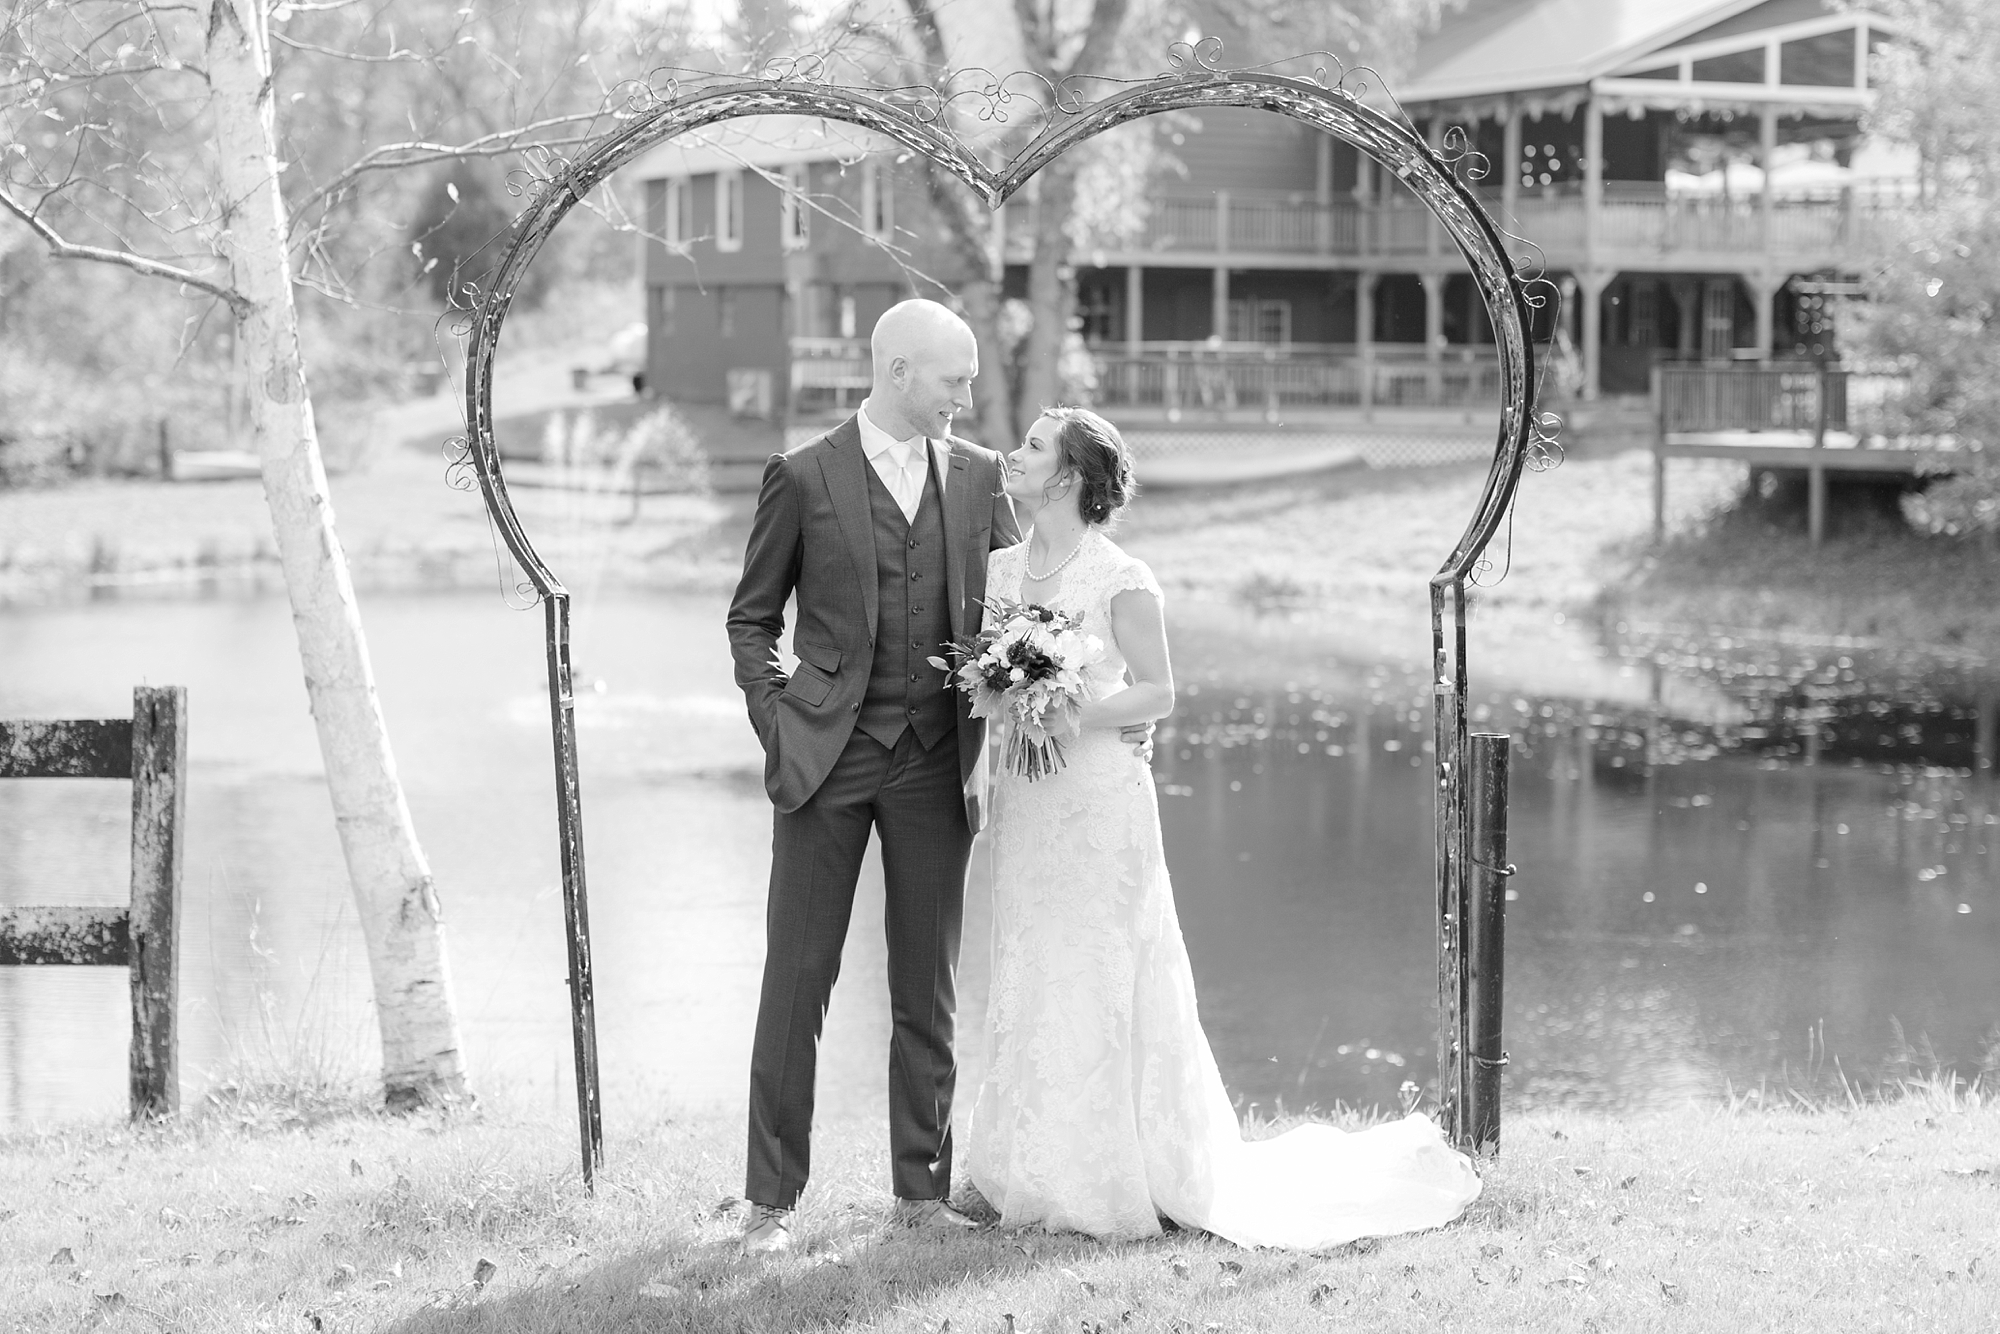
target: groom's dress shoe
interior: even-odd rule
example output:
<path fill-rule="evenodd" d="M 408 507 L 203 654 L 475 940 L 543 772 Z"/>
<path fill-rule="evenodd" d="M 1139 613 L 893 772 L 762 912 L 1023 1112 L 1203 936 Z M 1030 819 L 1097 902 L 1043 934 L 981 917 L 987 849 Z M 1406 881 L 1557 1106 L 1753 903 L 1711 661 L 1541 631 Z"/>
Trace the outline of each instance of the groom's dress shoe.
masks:
<path fill-rule="evenodd" d="M 742 1250 L 745 1255 L 779 1255 L 789 1252 L 791 1245 L 792 1209 L 753 1203 L 748 1223 L 742 1239 Z"/>
<path fill-rule="evenodd" d="M 979 1225 L 941 1199 L 918 1200 L 898 1199 L 893 1210 L 893 1221 L 899 1226 L 950 1231 L 976 1229 Z"/>

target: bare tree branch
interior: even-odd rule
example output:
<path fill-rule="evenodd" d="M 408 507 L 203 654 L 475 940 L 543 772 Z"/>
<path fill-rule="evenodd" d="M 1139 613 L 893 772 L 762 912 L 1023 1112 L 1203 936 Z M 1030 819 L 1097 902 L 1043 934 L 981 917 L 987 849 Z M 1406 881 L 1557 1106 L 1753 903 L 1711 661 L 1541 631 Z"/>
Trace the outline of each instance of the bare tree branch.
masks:
<path fill-rule="evenodd" d="M 388 54 L 376 55 L 345 51 L 292 38 L 274 29 L 271 34 L 273 40 L 293 49 L 325 55 L 337 59 L 359 63 L 424 63 L 425 57 L 416 51 L 405 49 L 392 49 Z"/>
<path fill-rule="evenodd" d="M 144 275 L 167 279 L 214 296 L 228 304 L 234 313 L 241 315 L 249 309 L 248 299 L 233 289 L 214 283 L 180 267 L 131 252 L 68 242 L 45 222 L 4 192 L 0 192 L 0 205 L 22 221 L 46 243 L 55 258 L 94 261 L 122 266 Z"/>
<path fill-rule="evenodd" d="M 365 173 L 460 158 L 501 156 L 522 146 L 521 140 L 544 129 L 595 121 L 607 113 L 600 109 L 552 117 L 480 136 L 459 145 L 414 140 L 377 147 L 338 172 L 328 183 L 311 192 L 293 211 L 295 221 Z M 534 146 L 559 147 L 591 142 L 593 136 L 581 134 L 539 141 Z"/>

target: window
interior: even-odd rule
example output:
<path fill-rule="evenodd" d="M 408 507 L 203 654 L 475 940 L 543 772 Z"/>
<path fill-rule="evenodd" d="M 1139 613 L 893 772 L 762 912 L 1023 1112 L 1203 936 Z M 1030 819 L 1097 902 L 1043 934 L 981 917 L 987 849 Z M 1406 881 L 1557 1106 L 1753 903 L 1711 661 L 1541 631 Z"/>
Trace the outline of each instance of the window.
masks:
<path fill-rule="evenodd" d="M 663 224 L 666 243 L 672 246 L 683 246 L 694 240 L 693 193 L 690 182 L 685 178 L 668 178 L 665 182 L 664 215 Z"/>
<path fill-rule="evenodd" d="M 843 339 L 852 339 L 856 338 L 857 322 L 856 302 L 853 296 L 844 295 L 839 298 L 838 315 L 838 336 Z"/>
<path fill-rule="evenodd" d="M 715 229 L 717 249 L 723 251 L 735 251 L 741 248 L 743 241 L 743 186 L 741 172 L 735 168 L 717 173 L 716 198 L 716 220 Z"/>
<path fill-rule="evenodd" d="M 892 174 L 878 161 L 871 159 L 864 163 L 862 179 L 862 224 L 867 235 L 878 240 L 889 240 L 894 232 Z"/>
<path fill-rule="evenodd" d="M 670 286 L 655 285 L 650 289 L 651 301 L 648 324 L 650 335 L 660 338 L 669 338 L 675 333 L 676 295 L 677 289 Z"/>
<path fill-rule="evenodd" d="M 1783 43 L 1780 48 L 1780 81 L 1789 85 L 1849 87 L 1854 85 L 1856 72 L 1856 33 L 1852 28 Z"/>
<path fill-rule="evenodd" d="M 1286 345 L 1291 342 L 1291 301 L 1282 299 L 1232 299 L 1229 303 L 1229 319 L 1228 342 Z"/>
<path fill-rule="evenodd" d="M 783 174 L 781 206 L 781 245 L 786 250 L 804 249 L 810 242 L 810 207 L 808 200 L 810 169 L 805 163 L 785 167 Z"/>
<path fill-rule="evenodd" d="M 1731 53 L 1694 61 L 1692 67 L 1692 79 L 1698 82 L 1713 82 L 1761 84 L 1765 82 L 1765 50 L 1761 47 L 1751 50 Z"/>

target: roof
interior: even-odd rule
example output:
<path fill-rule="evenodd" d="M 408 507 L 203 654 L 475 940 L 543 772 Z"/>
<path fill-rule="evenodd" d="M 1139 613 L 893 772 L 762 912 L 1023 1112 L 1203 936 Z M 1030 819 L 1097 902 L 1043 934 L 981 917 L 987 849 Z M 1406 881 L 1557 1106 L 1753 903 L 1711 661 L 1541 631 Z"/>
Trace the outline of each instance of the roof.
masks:
<path fill-rule="evenodd" d="M 1759 7 L 1768 0 L 1516 0 L 1446 21 L 1437 33 L 1420 45 L 1410 67 L 1410 77 L 1395 91 L 1407 103 L 1581 85 L 1652 50 L 1666 47 Z"/>

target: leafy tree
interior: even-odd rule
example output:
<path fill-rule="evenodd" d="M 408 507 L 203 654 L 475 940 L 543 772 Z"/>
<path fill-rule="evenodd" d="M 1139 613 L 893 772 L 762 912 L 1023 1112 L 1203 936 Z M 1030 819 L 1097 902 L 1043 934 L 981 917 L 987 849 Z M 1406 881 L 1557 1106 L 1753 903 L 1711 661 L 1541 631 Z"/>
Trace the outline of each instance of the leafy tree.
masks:
<path fill-rule="evenodd" d="M 2000 9 L 1982 0 L 1888 0 L 1877 8 L 1895 24 L 1896 40 L 1872 62 L 1871 80 L 1879 99 L 1867 123 L 1870 132 L 1916 146 L 1923 167 L 1918 196 L 1900 219 L 1893 248 L 1867 280 L 1868 300 L 1855 307 L 1857 346 L 1865 359 L 1886 363 L 1907 379 L 1907 388 L 1891 406 L 1890 429 L 1920 436 L 1951 438 L 1969 451 L 1954 457 L 1961 470 L 1933 484 L 1920 503 L 1921 518 L 1937 532 L 1978 534 L 1989 543 L 2000 526 L 2000 137 Z"/>

